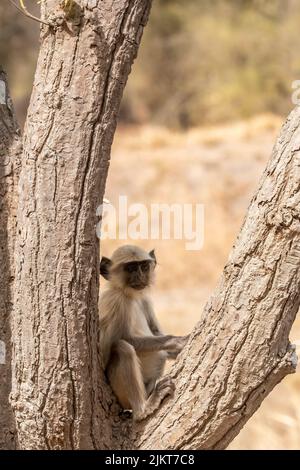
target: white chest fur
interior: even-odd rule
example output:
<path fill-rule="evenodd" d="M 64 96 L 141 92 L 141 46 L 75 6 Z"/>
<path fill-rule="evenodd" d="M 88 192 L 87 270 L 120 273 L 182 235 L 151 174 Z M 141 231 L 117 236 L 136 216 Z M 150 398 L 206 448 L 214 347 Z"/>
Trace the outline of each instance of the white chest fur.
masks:
<path fill-rule="evenodd" d="M 147 320 L 139 302 L 140 301 L 134 301 L 132 305 L 131 312 L 130 311 L 131 329 L 131 334 L 134 336 L 151 336 L 153 335 L 149 327 Z"/>
<path fill-rule="evenodd" d="M 161 373 L 163 369 L 166 358 L 166 351 L 154 351 L 152 352 L 139 352 L 138 355 L 141 366 L 144 382 L 147 383 L 154 380 L 154 384 L 156 379 Z M 154 336 L 148 324 L 147 319 L 141 305 L 138 300 L 132 304 L 130 313 L 131 323 L 131 332 L 132 336 L 137 336 L 141 337 L 146 336 Z"/>

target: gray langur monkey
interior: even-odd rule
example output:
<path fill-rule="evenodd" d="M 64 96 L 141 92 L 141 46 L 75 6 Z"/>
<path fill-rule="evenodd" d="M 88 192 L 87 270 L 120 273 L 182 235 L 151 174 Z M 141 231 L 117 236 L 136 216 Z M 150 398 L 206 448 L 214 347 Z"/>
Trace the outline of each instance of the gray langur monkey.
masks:
<path fill-rule="evenodd" d="M 185 345 L 188 337 L 181 337 L 163 334 L 155 316 L 150 299 L 147 293 L 148 287 L 153 284 L 156 261 L 154 250 L 149 253 L 136 246 L 126 245 L 117 249 L 110 258 L 102 257 L 100 264 L 100 273 L 109 283 L 108 287 L 100 297 L 100 346 L 106 374 L 113 391 L 124 410 L 132 410 L 134 419 L 138 421 L 145 418 L 160 406 L 163 399 L 174 392 L 174 385 L 170 377 L 165 377 L 157 382 L 162 373 L 167 358 L 175 358 Z"/>

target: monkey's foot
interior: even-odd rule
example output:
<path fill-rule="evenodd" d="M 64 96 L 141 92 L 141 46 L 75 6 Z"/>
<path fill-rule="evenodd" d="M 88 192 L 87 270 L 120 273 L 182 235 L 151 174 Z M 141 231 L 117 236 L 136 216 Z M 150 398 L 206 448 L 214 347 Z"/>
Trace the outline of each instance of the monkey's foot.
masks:
<path fill-rule="evenodd" d="M 165 398 L 174 394 L 175 388 L 175 384 L 169 376 L 167 376 L 160 380 L 157 384 L 155 388 L 150 396 L 147 401 L 143 412 L 135 415 L 135 421 L 140 421 L 146 418 L 159 408 L 161 404 Z"/>
<path fill-rule="evenodd" d="M 157 392 L 161 398 L 161 402 L 165 397 L 172 395 L 174 395 L 173 394 L 175 390 L 175 385 L 171 378 L 172 377 L 166 376 L 158 382 L 155 388 L 153 393 L 154 393 Z M 149 397 L 152 398 L 153 394 Z"/>

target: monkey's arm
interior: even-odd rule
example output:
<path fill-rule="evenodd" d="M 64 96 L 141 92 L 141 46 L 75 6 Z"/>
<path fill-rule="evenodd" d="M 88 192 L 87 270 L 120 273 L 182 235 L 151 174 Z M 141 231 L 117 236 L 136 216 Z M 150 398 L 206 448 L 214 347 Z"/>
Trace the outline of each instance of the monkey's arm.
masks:
<path fill-rule="evenodd" d="M 150 329 L 154 336 L 165 336 L 163 333 L 161 328 L 155 315 L 151 300 L 147 297 L 144 297 L 143 302 L 143 310 L 145 314 L 146 319 Z M 175 349 L 168 349 L 166 350 L 168 359 L 176 359 L 177 356 L 182 349 L 183 345 L 182 347 L 178 347 Z M 182 338 L 183 343 L 185 344 L 188 338 L 188 336 L 186 337 L 178 337 L 179 339 Z M 177 338 L 173 336 L 172 336 L 172 338 Z"/>
<path fill-rule="evenodd" d="M 134 347 L 137 352 L 144 352 L 165 351 L 169 351 L 175 354 L 180 352 L 184 346 L 187 340 L 187 337 L 174 336 L 170 335 L 161 335 L 159 336 L 152 336 L 136 337 L 132 337 L 126 338 L 126 341 L 130 343 Z"/>
<path fill-rule="evenodd" d="M 146 296 L 143 300 L 143 311 L 145 312 L 145 316 L 147 320 L 147 322 L 151 331 L 155 336 L 159 336 L 164 335 L 155 315 L 153 307 L 151 301 Z"/>

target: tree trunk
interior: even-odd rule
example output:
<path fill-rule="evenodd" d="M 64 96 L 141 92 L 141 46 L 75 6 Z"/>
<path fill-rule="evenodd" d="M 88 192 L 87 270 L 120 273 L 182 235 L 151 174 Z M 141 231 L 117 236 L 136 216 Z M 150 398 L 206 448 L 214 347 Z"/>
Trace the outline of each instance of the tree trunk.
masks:
<path fill-rule="evenodd" d="M 138 48 L 143 28 L 147 19 L 151 2 L 147 0 L 83 0 L 73 3 L 71 11 L 61 11 L 59 0 L 43 1 L 43 19 L 52 23 L 52 27 L 42 26 L 41 45 L 33 91 L 25 128 L 24 147 L 20 178 L 20 197 L 18 209 L 18 232 L 16 244 L 16 290 L 14 314 L 14 345 L 12 399 L 20 447 L 24 449 L 81 449 L 112 448 L 116 446 L 114 428 L 111 424 L 111 415 L 116 407 L 101 371 L 98 341 L 99 326 L 97 301 L 98 297 L 99 241 L 96 236 L 96 208 L 102 201 L 117 115 L 124 86 Z"/>
<path fill-rule="evenodd" d="M 19 167 L 20 147 L 19 129 L 15 117 L 5 75 L 0 66 L 0 190 L 0 374 L 1 378 L 0 383 L 0 449 L 14 449 L 16 445 L 15 440 L 15 428 L 13 414 L 9 402 L 9 396 L 11 389 L 11 336 L 10 319 L 13 302 L 13 266 L 14 260 L 13 256 L 16 224 L 16 216 L 17 200 L 16 193 L 17 179 Z"/>
<path fill-rule="evenodd" d="M 224 449 L 232 441 L 266 396 L 285 375 L 295 371 L 297 360 L 294 348 L 289 344 L 289 333 L 299 307 L 300 288 L 300 107 L 292 112 L 283 128 L 261 181 L 260 186 L 249 207 L 248 213 L 217 288 L 205 309 L 191 336 L 189 343 L 181 354 L 172 371 L 176 386 L 176 394 L 146 424 L 138 426 L 135 444 L 138 448 L 154 449 Z"/>

